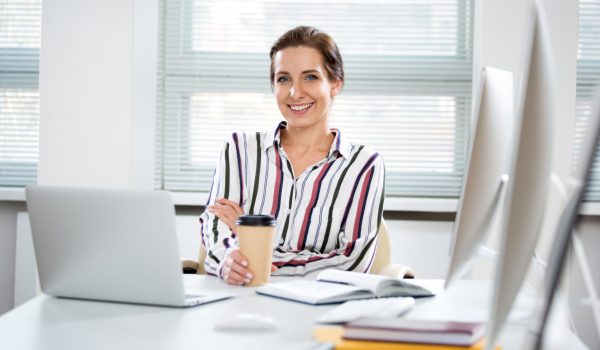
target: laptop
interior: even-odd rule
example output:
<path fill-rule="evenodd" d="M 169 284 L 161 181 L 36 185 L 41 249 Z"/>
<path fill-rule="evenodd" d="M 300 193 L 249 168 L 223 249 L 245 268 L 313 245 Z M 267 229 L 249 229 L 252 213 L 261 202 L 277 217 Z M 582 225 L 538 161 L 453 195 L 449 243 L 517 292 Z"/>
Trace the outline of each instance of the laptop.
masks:
<path fill-rule="evenodd" d="M 43 293 L 57 297 L 181 307 L 193 306 L 232 297 L 224 291 L 206 291 L 199 294 L 196 288 L 193 294 L 185 292 L 177 238 L 174 205 L 168 192 L 106 189 L 74 188 L 39 186 L 27 186 L 26 197 L 41 286 Z"/>

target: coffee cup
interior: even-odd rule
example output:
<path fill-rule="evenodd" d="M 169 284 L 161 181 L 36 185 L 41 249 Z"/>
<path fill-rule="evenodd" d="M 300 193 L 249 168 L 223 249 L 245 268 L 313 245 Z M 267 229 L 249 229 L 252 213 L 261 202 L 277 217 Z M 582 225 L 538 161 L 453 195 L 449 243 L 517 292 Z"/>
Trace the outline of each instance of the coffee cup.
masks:
<path fill-rule="evenodd" d="M 239 250 L 248 262 L 248 269 L 253 273 L 253 278 L 247 286 L 256 286 L 269 282 L 271 272 L 273 244 L 275 233 L 275 229 L 276 221 L 274 217 L 266 215 L 243 215 L 238 218 L 237 222 L 237 237 L 239 244 Z"/>

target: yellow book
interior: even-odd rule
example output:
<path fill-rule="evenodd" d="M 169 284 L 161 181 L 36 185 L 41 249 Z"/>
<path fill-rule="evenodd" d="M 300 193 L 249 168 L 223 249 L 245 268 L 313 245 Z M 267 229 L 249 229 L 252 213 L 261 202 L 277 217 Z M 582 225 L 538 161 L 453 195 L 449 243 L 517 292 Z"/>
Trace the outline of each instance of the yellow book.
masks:
<path fill-rule="evenodd" d="M 368 341 L 343 339 L 343 327 L 325 327 L 316 327 L 313 332 L 315 339 L 321 342 L 329 342 L 334 344 L 336 350 L 417 350 L 480 350 L 484 349 L 484 342 L 482 340 L 471 346 L 466 347 L 462 346 L 457 346 L 430 344 L 403 343 L 397 342 L 388 342 Z M 497 346 L 495 350 L 501 350 L 501 346 Z"/>

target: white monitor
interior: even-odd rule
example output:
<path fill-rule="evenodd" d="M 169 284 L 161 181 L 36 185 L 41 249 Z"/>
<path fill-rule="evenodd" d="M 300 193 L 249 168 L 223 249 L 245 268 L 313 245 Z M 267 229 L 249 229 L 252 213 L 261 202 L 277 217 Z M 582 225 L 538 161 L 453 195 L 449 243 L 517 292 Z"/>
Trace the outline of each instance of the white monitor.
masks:
<path fill-rule="evenodd" d="M 574 185 L 571 193 L 567 194 L 566 204 L 554 233 L 554 242 L 548 262 L 545 276 L 544 293 L 541 311 L 541 321 L 537 329 L 534 329 L 535 341 L 534 349 L 542 349 L 544 338 L 553 301 L 561 279 L 574 228 L 577 226 L 579 211 L 586 188 L 589 183 L 592 171 L 592 166 L 594 159 L 600 159 L 598 148 L 600 140 L 600 89 L 594 96 L 594 109 L 590 116 L 587 128 L 587 133 L 583 143 L 576 171 L 570 179 L 570 183 Z M 597 329 L 600 330 L 600 319 L 599 310 L 592 310 Z M 593 290 L 592 294 L 597 295 L 597 291 Z M 590 278 L 589 285 L 594 286 Z M 579 253 L 575 249 L 575 254 Z"/>
<path fill-rule="evenodd" d="M 485 66 L 482 70 L 474 119 L 467 166 L 463 182 L 461 197 L 453 232 L 453 239 L 451 251 L 451 259 L 446 280 L 446 288 L 467 272 L 473 259 L 491 231 L 495 215 L 499 214 L 508 172 L 511 134 L 513 129 L 513 77 L 511 72 Z"/>
<path fill-rule="evenodd" d="M 515 136 L 505 203 L 505 211 L 502 219 L 500 251 L 489 318 L 486 345 L 486 349 L 492 349 L 505 322 L 527 273 L 529 265 L 532 259 L 540 231 L 551 177 L 552 161 L 555 89 L 555 80 L 545 11 L 541 1 L 534 1 L 525 34 L 526 44 L 524 48 L 523 73 L 517 103 Z"/>

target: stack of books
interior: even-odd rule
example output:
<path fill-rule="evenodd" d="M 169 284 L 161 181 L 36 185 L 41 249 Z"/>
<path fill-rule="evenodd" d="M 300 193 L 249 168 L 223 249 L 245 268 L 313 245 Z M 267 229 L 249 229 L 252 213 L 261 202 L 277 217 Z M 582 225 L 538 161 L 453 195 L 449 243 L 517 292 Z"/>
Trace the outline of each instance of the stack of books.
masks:
<path fill-rule="evenodd" d="M 315 330 L 315 338 L 322 342 L 334 343 L 335 349 L 350 350 L 354 349 L 425 350 L 459 350 L 464 349 L 479 350 L 484 348 L 483 336 L 485 331 L 483 322 L 463 322 L 424 320 L 416 320 L 404 318 L 364 318 L 347 324 L 343 327 L 320 327 Z"/>

